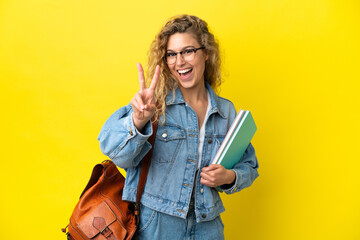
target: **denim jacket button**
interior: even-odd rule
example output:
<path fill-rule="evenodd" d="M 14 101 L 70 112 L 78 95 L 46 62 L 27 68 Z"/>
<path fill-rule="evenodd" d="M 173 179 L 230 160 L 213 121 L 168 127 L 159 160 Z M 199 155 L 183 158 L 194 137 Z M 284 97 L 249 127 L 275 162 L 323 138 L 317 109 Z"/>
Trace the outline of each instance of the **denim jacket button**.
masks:
<path fill-rule="evenodd" d="M 204 191 L 203 188 L 201 188 L 200 191 L 201 195 Z"/>
<path fill-rule="evenodd" d="M 208 142 L 210 145 L 212 143 L 212 139 L 209 139 Z"/>
<path fill-rule="evenodd" d="M 202 218 L 206 218 L 207 215 L 206 214 L 202 214 Z"/>

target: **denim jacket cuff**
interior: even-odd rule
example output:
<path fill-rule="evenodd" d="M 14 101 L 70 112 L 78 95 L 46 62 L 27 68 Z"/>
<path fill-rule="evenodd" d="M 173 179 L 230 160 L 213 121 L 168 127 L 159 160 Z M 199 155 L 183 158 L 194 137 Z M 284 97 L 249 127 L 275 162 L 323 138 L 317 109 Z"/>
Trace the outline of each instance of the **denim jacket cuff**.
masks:
<path fill-rule="evenodd" d="M 133 120 L 132 115 L 131 116 L 128 123 L 129 133 L 139 145 L 143 143 L 151 136 L 153 131 L 151 121 L 147 121 L 149 122 L 143 127 L 142 132 L 139 131 L 134 124 Z"/>
<path fill-rule="evenodd" d="M 236 192 L 238 184 L 240 183 L 238 181 L 239 177 L 237 171 L 232 169 L 235 173 L 235 180 L 233 184 L 225 184 L 218 187 L 218 188 L 221 192 L 225 192 L 226 194 L 230 194 Z"/>
<path fill-rule="evenodd" d="M 142 159 L 151 147 L 151 144 L 146 140 L 152 135 L 153 131 L 151 121 L 148 122 L 144 127 L 142 133 L 136 128 L 134 124 L 132 118 L 131 114 L 125 118 L 122 124 L 125 128 L 127 132 L 126 138 L 120 146 L 115 149 L 109 156 L 117 165 L 123 168 L 127 168 L 137 166 Z M 127 150 L 133 152 L 131 154 L 127 154 L 127 158 L 124 158 L 124 155 L 121 155 L 123 160 L 128 158 L 128 160 L 122 161 L 118 160 L 119 158 L 119 153 L 125 154 Z M 126 151 L 121 151 L 127 144 L 128 148 Z"/>

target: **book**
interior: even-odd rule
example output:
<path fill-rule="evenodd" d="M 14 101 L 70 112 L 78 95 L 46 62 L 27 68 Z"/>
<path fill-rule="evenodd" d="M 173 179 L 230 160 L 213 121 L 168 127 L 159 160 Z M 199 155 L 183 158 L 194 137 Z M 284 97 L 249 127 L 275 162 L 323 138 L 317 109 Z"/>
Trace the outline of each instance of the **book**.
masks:
<path fill-rule="evenodd" d="M 220 164 L 227 169 L 231 169 L 242 157 L 255 133 L 257 129 L 256 125 L 250 111 L 244 110 L 240 110 L 229 129 L 221 145 L 212 162 L 212 164 Z"/>

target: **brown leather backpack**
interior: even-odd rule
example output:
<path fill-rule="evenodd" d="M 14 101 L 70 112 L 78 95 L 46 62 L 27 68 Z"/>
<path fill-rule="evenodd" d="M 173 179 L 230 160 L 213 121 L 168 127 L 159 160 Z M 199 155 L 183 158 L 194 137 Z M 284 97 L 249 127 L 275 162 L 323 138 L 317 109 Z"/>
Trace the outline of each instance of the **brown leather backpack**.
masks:
<path fill-rule="evenodd" d="M 71 216 L 69 225 L 62 231 L 67 234 L 69 240 L 97 239 L 95 240 L 128 240 L 133 238 L 137 228 L 140 206 L 140 201 L 144 188 L 152 154 L 152 148 L 142 161 L 140 177 L 137 192 L 136 203 L 127 202 L 122 200 L 122 192 L 124 187 L 125 179 L 112 161 L 106 159 L 103 163 L 95 165 L 90 180 L 82 193 L 78 202 Z M 153 135 L 149 138 L 149 142 L 154 145 L 157 123 L 153 123 Z M 68 228 L 68 232 L 66 233 L 66 228 Z"/>

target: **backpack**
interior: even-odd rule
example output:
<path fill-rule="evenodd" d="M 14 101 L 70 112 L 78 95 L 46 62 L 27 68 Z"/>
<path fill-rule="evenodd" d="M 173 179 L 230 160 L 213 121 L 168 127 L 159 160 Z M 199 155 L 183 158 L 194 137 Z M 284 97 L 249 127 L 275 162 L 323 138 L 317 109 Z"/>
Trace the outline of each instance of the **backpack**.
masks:
<path fill-rule="evenodd" d="M 140 201 L 145 185 L 153 148 L 151 149 L 144 158 L 141 163 L 141 171 L 137 190 L 136 203 L 128 202 L 122 200 L 122 195 L 125 179 L 112 161 L 106 160 L 94 167 L 92 174 L 88 183 L 81 195 L 80 199 L 72 213 L 68 226 L 62 230 L 67 236 L 68 240 L 90 239 L 103 240 L 128 240 L 133 238 L 136 233 L 137 225 L 139 221 L 140 205 Z M 154 147 L 155 135 L 156 135 L 157 123 L 153 123 L 153 134 L 148 140 Z M 68 227 L 68 232 L 65 231 Z"/>

